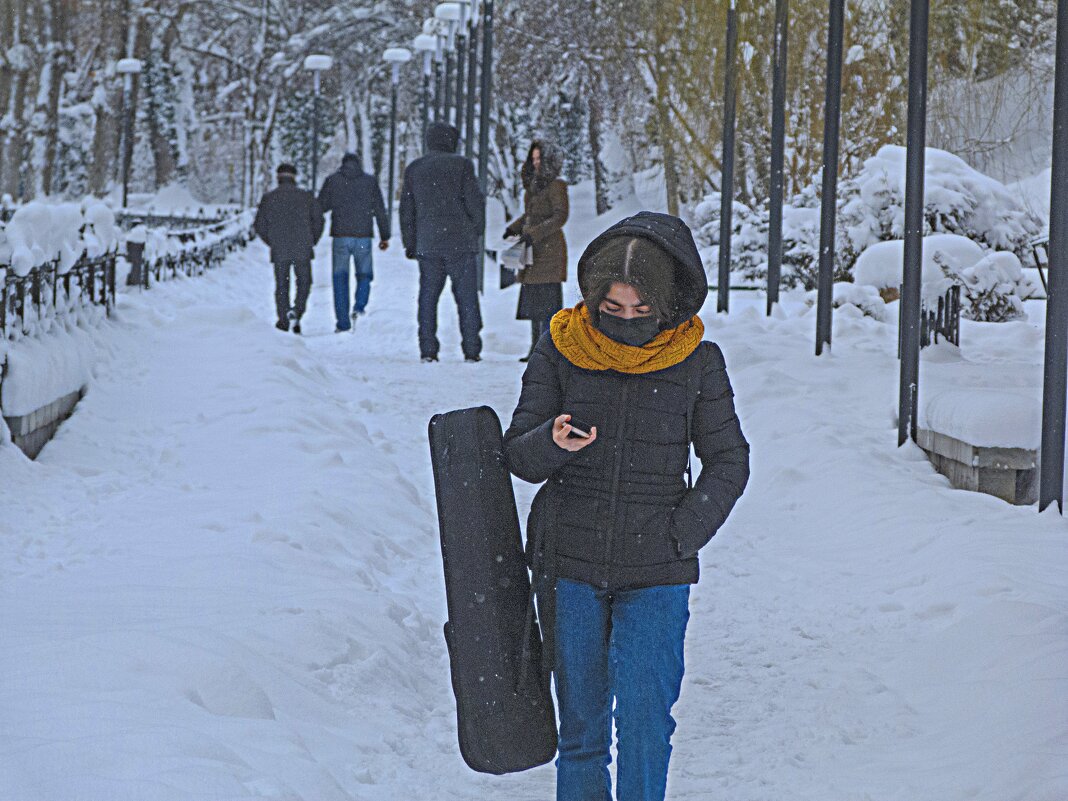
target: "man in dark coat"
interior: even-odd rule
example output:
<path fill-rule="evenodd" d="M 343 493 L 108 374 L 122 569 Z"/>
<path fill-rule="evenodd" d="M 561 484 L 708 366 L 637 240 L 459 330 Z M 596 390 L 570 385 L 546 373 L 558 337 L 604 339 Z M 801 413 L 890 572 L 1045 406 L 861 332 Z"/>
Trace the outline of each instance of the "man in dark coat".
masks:
<path fill-rule="evenodd" d="M 485 199 L 477 180 L 472 162 L 456 153 L 459 136 L 456 127 L 442 123 L 434 123 L 428 129 L 426 137 L 427 153 L 406 167 L 399 209 L 400 227 L 406 255 L 419 261 L 420 287 L 418 310 L 420 351 L 423 361 L 437 361 L 439 346 L 437 335 L 437 307 L 446 278 L 450 279 L 459 314 L 463 351 L 466 361 L 479 362 L 482 343 L 479 334 L 482 324 L 477 292 L 478 251 L 485 220 Z"/>
<path fill-rule="evenodd" d="M 351 322 L 364 313 L 369 299 L 373 270 L 372 248 L 373 224 L 376 220 L 380 236 L 379 249 L 387 250 L 390 237 L 390 224 L 380 187 L 374 177 L 364 172 L 356 155 L 348 152 L 343 158 L 341 168 L 326 179 L 319 195 L 319 202 L 324 213 L 331 212 L 331 223 L 334 301 L 338 332 L 350 330 L 349 294 L 350 260 L 355 261 L 357 285 L 354 304 L 351 313 Z"/>
<path fill-rule="evenodd" d="M 254 224 L 255 233 L 269 246 L 276 280 L 275 302 L 278 319 L 275 326 L 280 330 L 301 333 L 300 321 L 305 311 L 312 281 L 311 264 L 314 246 L 322 235 L 324 224 L 322 211 L 313 193 L 296 186 L 296 168 L 290 164 L 282 164 L 277 169 L 278 187 L 264 195 L 258 208 Z M 296 274 L 296 300 L 290 307 L 290 269 Z"/>

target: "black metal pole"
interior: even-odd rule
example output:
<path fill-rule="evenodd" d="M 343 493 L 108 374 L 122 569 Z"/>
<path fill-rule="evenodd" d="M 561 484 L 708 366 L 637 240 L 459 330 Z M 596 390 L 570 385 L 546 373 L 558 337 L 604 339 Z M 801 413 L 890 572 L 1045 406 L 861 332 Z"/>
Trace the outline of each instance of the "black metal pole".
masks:
<path fill-rule="evenodd" d="M 387 238 L 392 235 L 392 219 L 395 187 L 397 123 L 398 85 L 395 79 L 391 86 L 391 115 L 388 190 L 388 195 L 386 199 L 387 221 Z"/>
<path fill-rule="evenodd" d="M 729 312 L 730 271 L 734 170 L 736 94 L 736 56 L 737 36 L 735 0 L 729 0 L 727 16 L 727 37 L 725 53 L 725 73 L 722 145 L 721 197 L 717 306 L 717 312 Z"/>
<path fill-rule="evenodd" d="M 124 77 L 124 90 L 123 95 L 124 117 L 123 149 L 122 154 L 123 173 L 122 182 L 122 206 L 124 210 L 128 207 L 128 198 L 129 176 L 133 150 L 132 143 L 132 102 L 133 94 L 132 87 L 133 77 L 128 72 Z"/>
<path fill-rule="evenodd" d="M 319 156 L 318 151 L 319 125 L 319 82 L 318 73 L 315 74 L 315 88 L 313 100 L 313 130 L 311 176 L 311 190 L 313 193 L 317 192 L 317 169 Z"/>
<path fill-rule="evenodd" d="M 442 79 L 442 61 L 435 58 L 434 67 L 434 101 L 433 114 L 435 122 L 441 121 L 443 104 Z"/>
<path fill-rule="evenodd" d="M 1048 255 L 1048 279 L 1042 423 L 1039 487 L 1039 511 L 1045 510 L 1055 500 L 1059 511 L 1063 511 L 1063 489 L 1065 449 L 1066 382 L 1068 367 L 1068 298 L 1064 272 L 1068 267 L 1068 191 L 1068 0 L 1059 0 L 1057 24 L 1050 218 Z"/>
<path fill-rule="evenodd" d="M 422 78 L 422 98 L 421 121 L 421 128 L 424 141 L 430 117 L 429 106 L 430 75 L 424 71 Z"/>
<path fill-rule="evenodd" d="M 482 53 L 478 170 L 480 188 L 485 198 L 488 191 L 488 170 L 490 127 L 490 110 L 492 103 L 494 0 L 486 0 L 483 4 L 483 49 Z M 485 252 L 485 231 L 480 238 L 479 251 L 480 267 L 478 271 L 480 292 L 484 289 Z"/>
<path fill-rule="evenodd" d="M 825 102 L 819 267 L 817 291 L 817 312 L 816 355 L 821 355 L 825 346 L 830 347 L 835 251 L 835 238 L 841 87 L 842 57 L 844 19 L 844 0 L 830 0 L 830 16 L 828 32 L 827 67 Z"/>
<path fill-rule="evenodd" d="M 478 29 L 477 24 L 472 26 L 471 32 L 468 42 L 468 69 L 466 113 L 464 147 L 464 154 L 466 158 L 472 158 L 474 154 L 475 128 L 475 108 L 478 85 L 478 50 L 477 46 L 478 38 Z"/>
<path fill-rule="evenodd" d="M 462 32 L 457 39 L 456 57 L 457 61 L 456 76 L 455 103 L 456 110 L 455 115 L 455 125 L 462 140 L 464 134 L 463 126 L 464 120 L 464 110 L 466 101 L 465 97 L 466 79 L 467 37 Z"/>
<path fill-rule="evenodd" d="M 442 118 L 445 123 L 451 123 L 451 112 L 453 104 L 453 82 L 452 78 L 453 64 L 453 55 L 451 51 L 445 53 L 444 82 L 444 104 Z"/>
<path fill-rule="evenodd" d="M 906 171 L 903 279 L 900 309 L 900 332 L 901 361 L 900 368 L 898 446 L 902 445 L 910 438 L 915 442 L 917 433 L 918 391 L 919 369 L 923 222 L 924 218 L 924 178 L 929 0 L 911 0 Z"/>
<path fill-rule="evenodd" d="M 789 0 L 775 0 L 773 81 L 771 127 L 771 160 L 770 175 L 767 306 L 767 315 L 771 315 L 774 305 L 778 303 L 783 252 L 782 233 L 782 214 L 784 187 L 785 111 L 787 65 Z"/>

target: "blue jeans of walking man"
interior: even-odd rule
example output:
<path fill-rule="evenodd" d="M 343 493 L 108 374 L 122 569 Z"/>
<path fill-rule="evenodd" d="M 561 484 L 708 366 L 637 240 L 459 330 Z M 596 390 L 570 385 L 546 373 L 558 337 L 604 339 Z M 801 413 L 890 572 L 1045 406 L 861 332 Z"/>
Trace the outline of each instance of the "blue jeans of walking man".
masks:
<path fill-rule="evenodd" d="M 334 237 L 332 245 L 332 257 L 333 269 L 332 274 L 335 311 L 338 330 L 348 330 L 351 326 L 349 302 L 350 259 L 355 262 L 355 271 L 357 284 L 352 312 L 353 316 L 364 313 L 369 297 L 373 275 L 372 238 Z"/>
<path fill-rule="evenodd" d="M 581 582 L 558 579 L 556 599 L 556 683 L 560 720 L 559 755 L 557 761 L 557 801 L 612 801 L 609 767 L 613 712 L 618 736 L 617 801 L 664 801 L 672 735 L 676 726 L 670 710 L 679 697 L 684 670 L 683 645 L 688 618 L 689 585 L 660 586 L 612 593 Z"/>

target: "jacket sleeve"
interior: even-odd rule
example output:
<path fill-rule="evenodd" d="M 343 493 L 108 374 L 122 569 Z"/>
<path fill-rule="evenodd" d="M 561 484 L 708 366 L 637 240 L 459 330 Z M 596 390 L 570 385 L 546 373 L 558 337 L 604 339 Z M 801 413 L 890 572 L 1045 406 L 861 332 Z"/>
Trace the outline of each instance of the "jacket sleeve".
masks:
<path fill-rule="evenodd" d="M 569 216 L 569 202 L 566 184 L 558 180 L 552 183 L 549 189 L 552 214 L 548 219 L 535 225 L 525 227 L 524 233 L 528 234 L 535 243 L 540 242 L 561 231 Z"/>
<path fill-rule="evenodd" d="M 474 167 L 470 160 L 465 159 L 463 174 L 462 199 L 467 215 L 474 225 L 476 231 L 483 232 L 485 228 L 485 198 L 482 192 L 475 174 Z"/>
<path fill-rule="evenodd" d="M 406 253 L 414 256 L 417 244 L 416 231 L 416 210 L 410 170 L 406 168 L 403 180 L 398 212 L 399 222 L 403 246 Z"/>
<path fill-rule="evenodd" d="M 390 221 L 389 217 L 380 186 L 376 182 L 372 182 L 372 197 L 374 212 L 377 222 L 381 240 L 387 240 L 391 239 Z"/>
<path fill-rule="evenodd" d="M 253 226 L 256 235 L 270 247 L 267 205 L 267 198 L 264 197 L 258 207 Z"/>
<path fill-rule="evenodd" d="M 556 445 L 552 438 L 553 421 L 562 411 L 563 397 L 558 375 L 551 353 L 552 346 L 543 340 L 532 354 L 522 379 L 522 392 L 508 429 L 504 435 L 504 451 L 509 470 L 521 479 L 533 483 L 541 483 L 566 464 L 575 454 Z"/>
<path fill-rule="evenodd" d="M 715 534 L 725 521 L 745 488 L 749 477 L 749 446 L 742 432 L 733 401 L 733 393 L 727 374 L 723 356 L 718 346 L 709 343 L 703 371 L 692 420 L 692 437 L 695 451 L 702 464 L 701 475 L 671 516 L 671 533 L 681 556 L 688 557 L 696 554 Z"/>
<path fill-rule="evenodd" d="M 313 244 L 318 242 L 322 235 L 324 228 L 324 218 L 322 209 L 318 200 L 313 195 L 310 199 L 310 219 Z"/>
<path fill-rule="evenodd" d="M 525 225 L 526 215 L 524 214 L 519 217 L 507 225 L 506 229 L 506 233 L 516 236 L 521 234 Z"/>

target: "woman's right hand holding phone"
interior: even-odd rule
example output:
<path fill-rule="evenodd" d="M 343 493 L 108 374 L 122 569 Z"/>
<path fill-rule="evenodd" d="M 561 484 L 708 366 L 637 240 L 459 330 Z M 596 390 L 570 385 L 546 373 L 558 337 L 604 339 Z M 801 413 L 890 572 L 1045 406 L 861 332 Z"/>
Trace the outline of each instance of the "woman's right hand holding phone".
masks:
<path fill-rule="evenodd" d="M 575 452 L 584 448 L 596 440 L 597 434 L 596 426 L 591 427 L 588 437 L 579 437 L 572 434 L 572 426 L 570 425 L 571 415 L 567 414 L 561 414 L 554 420 L 552 434 L 553 441 L 560 447 L 571 452 Z"/>

